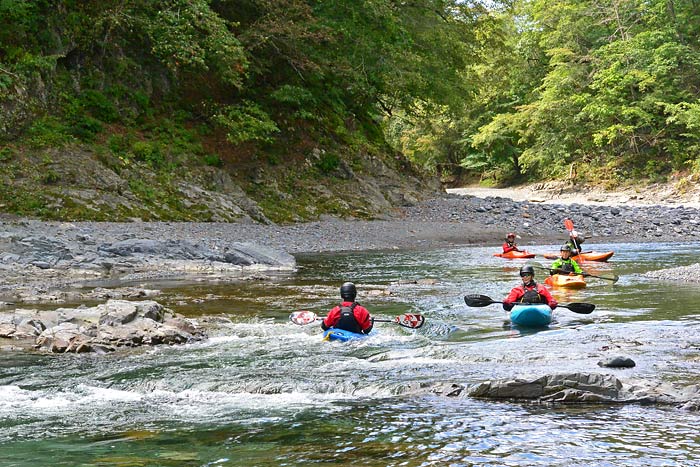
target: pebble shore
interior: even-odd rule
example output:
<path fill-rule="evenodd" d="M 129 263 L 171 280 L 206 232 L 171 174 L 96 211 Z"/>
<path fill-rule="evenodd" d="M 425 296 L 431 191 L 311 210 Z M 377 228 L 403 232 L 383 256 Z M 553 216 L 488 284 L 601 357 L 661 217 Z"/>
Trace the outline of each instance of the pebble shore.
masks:
<path fill-rule="evenodd" d="M 47 222 L 23 219 L 3 221 L 1 230 L 6 234 L 55 237 L 95 244 L 137 238 L 148 238 L 166 240 L 184 240 L 202 244 L 214 250 L 222 250 L 233 242 L 251 242 L 292 253 L 427 248 L 472 244 L 479 245 L 501 245 L 506 232 L 513 231 L 520 235 L 522 244 L 548 243 L 566 240 L 568 234 L 563 225 L 564 218 L 572 218 L 577 231 L 590 237 L 586 243 L 692 241 L 700 223 L 700 210 L 694 207 L 660 205 L 638 206 L 618 206 L 567 204 L 547 204 L 496 197 L 480 197 L 446 194 L 442 196 L 387 212 L 381 220 L 344 220 L 333 218 L 293 225 L 268 225 L 253 223 L 194 223 L 160 222 L 103 223 L 89 222 Z"/>
<path fill-rule="evenodd" d="M 516 232 L 521 238 L 518 243 L 523 247 L 563 242 L 569 237 L 562 220 L 571 217 L 577 230 L 589 238 L 585 243 L 594 248 L 596 243 L 689 241 L 695 237 L 700 217 L 699 208 L 670 205 L 598 205 L 545 203 L 499 197 L 447 194 L 387 212 L 380 220 L 346 220 L 329 218 L 314 222 L 288 225 L 237 223 L 133 222 L 126 223 L 58 222 L 3 218 L 0 230 L 0 279 L 3 285 L 0 289 L 14 294 L 19 287 L 31 289 L 31 293 L 50 288 L 63 289 L 81 282 L 81 271 L 104 276 L 103 267 L 112 271 L 120 267 L 119 261 L 103 263 L 101 252 L 110 244 L 133 239 L 181 245 L 186 244 L 223 254 L 236 243 L 247 243 L 291 254 L 352 251 L 441 248 L 465 245 L 500 246 L 507 231 Z M 151 267 L 143 277 L 171 277 L 177 271 Z M 151 260 L 137 257 L 129 257 L 128 267 L 135 274 Z M 176 251 L 166 252 L 162 259 L 189 259 Z"/>

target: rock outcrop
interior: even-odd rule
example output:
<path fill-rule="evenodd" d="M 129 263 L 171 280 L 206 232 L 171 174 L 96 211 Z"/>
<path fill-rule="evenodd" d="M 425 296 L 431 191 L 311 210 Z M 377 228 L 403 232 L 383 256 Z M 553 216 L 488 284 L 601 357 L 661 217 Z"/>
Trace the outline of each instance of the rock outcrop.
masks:
<path fill-rule="evenodd" d="M 585 373 L 568 373 L 566 374 L 555 374 L 532 378 L 492 380 L 470 385 L 448 384 L 440 386 L 434 391 L 448 397 L 469 397 L 508 400 L 521 400 L 542 403 L 601 403 L 612 404 L 631 403 L 675 405 L 688 410 L 697 410 L 700 406 L 700 384 L 681 388 L 665 383 L 642 381 L 624 381 L 611 374 Z"/>
<path fill-rule="evenodd" d="M 49 311 L 18 309 L 13 312 L 0 314 L 0 339 L 11 339 L 16 346 L 21 346 L 21 341 L 36 348 L 55 353 L 76 352 L 108 352 L 124 347 L 134 347 L 146 345 L 179 344 L 200 340 L 206 337 L 195 321 L 180 316 L 156 302 L 150 300 L 135 302 L 123 300 L 110 300 L 105 303 L 94 307 L 64 308 Z"/>

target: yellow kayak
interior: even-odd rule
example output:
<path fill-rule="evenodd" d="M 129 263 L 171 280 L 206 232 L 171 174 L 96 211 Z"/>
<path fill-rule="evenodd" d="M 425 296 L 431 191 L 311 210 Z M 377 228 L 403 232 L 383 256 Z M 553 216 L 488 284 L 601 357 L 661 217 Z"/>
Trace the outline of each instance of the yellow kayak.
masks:
<path fill-rule="evenodd" d="M 583 275 L 575 275 L 555 274 L 546 278 L 544 282 L 549 285 L 553 287 L 578 288 L 582 288 L 586 287 L 586 283 Z"/>

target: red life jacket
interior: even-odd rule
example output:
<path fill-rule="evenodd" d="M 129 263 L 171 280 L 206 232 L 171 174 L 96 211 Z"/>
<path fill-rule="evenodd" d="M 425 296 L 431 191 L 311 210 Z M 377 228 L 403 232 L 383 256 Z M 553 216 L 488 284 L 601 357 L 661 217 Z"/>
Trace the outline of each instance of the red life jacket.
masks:
<path fill-rule="evenodd" d="M 538 291 L 538 285 L 533 281 L 534 286 L 530 288 L 523 285 L 522 286 L 524 293 L 520 300 L 521 303 L 546 303 L 546 302 Z"/>

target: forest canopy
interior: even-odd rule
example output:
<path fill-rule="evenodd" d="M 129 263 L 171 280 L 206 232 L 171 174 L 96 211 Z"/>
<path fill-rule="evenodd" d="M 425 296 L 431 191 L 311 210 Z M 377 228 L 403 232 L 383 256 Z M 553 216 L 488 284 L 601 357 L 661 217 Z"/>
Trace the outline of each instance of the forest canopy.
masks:
<path fill-rule="evenodd" d="M 379 144 L 386 141 L 416 165 L 444 175 L 473 174 L 497 182 L 565 177 L 577 171 L 613 182 L 630 179 L 663 177 L 673 172 L 700 173 L 700 2 L 696 0 L 519 0 L 500 1 L 422 0 L 130 0 L 124 1 L 0 0 L 0 138 L 5 142 L 24 138 L 34 144 L 59 145 L 69 141 L 92 142 L 114 125 L 143 129 L 157 120 L 222 132 L 230 145 L 275 146 L 302 129 L 317 138 L 357 145 L 357 138 Z"/>

